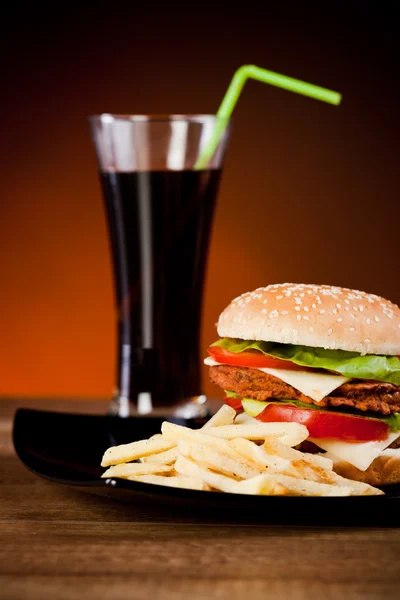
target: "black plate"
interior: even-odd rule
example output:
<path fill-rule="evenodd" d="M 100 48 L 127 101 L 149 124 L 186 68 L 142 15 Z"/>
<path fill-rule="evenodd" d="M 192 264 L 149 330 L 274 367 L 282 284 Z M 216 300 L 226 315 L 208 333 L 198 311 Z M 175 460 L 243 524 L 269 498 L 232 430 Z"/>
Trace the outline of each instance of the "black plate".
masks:
<path fill-rule="evenodd" d="M 339 525 L 400 526 L 400 485 L 386 486 L 384 496 L 346 497 L 276 497 L 241 495 L 178 489 L 118 479 L 100 479 L 103 468 L 99 467 L 102 455 L 109 446 L 146 438 L 159 432 L 163 419 L 155 417 L 135 417 L 124 419 L 116 417 L 58 413 L 26 409 L 19 409 L 16 414 L 14 422 L 13 439 L 16 452 L 23 463 L 34 473 L 51 481 L 132 503 L 145 503 L 156 511 L 191 512 L 194 516 L 211 517 L 215 521 L 219 516 L 225 520 L 244 521 L 291 525 Z M 186 421 L 182 419 L 169 419 L 177 423 L 195 428 L 201 425 L 201 421 Z"/>

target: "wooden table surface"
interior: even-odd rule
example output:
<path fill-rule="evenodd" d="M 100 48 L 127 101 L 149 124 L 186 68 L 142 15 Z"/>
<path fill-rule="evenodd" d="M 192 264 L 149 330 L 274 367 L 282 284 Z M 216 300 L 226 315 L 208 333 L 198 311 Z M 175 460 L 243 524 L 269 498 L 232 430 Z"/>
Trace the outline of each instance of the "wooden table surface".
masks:
<path fill-rule="evenodd" d="M 13 450 L 11 438 L 12 418 L 18 406 L 98 413 L 105 412 L 106 404 L 98 403 L 12 401 L 0 400 L 0 599 L 60 600 L 73 598 L 96 599 L 168 599 L 188 598 L 192 600 L 212 598 L 249 600 L 261 598 L 305 599 L 374 598 L 379 599 L 400 598 L 399 581 L 400 528 L 290 528 L 205 520 L 199 521 L 195 515 L 173 516 L 166 511 L 158 514 L 139 507 L 88 494 L 47 482 L 31 473 L 20 463 Z"/>

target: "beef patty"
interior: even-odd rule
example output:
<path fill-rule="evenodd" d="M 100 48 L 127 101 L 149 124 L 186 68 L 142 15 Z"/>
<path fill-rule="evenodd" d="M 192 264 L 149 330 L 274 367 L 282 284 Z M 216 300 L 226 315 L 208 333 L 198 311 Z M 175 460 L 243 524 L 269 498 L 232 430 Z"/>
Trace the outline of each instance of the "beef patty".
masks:
<path fill-rule="evenodd" d="M 274 398 L 294 399 L 302 402 L 324 407 L 329 406 L 347 406 L 363 411 L 374 411 L 386 415 L 400 411 L 400 387 L 389 383 L 356 380 L 345 383 L 319 402 L 315 401 L 278 378 L 258 370 L 244 367 L 222 365 L 209 367 L 210 380 L 225 390 L 237 393 L 239 396 L 264 401 Z"/>

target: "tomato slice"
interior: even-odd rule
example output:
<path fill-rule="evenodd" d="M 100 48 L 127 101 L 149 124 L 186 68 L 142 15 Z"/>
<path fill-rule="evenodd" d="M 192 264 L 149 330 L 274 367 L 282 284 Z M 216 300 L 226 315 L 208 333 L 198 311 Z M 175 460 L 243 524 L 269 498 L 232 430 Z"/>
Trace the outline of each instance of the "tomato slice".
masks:
<path fill-rule="evenodd" d="M 269 404 L 256 418 L 261 421 L 266 422 L 296 422 L 304 425 L 308 428 L 310 437 L 317 439 L 337 439 L 356 442 L 362 442 L 380 440 L 385 440 L 388 436 L 389 428 L 387 424 L 377 419 L 340 414 L 333 412 L 299 408 L 292 405 Z"/>
<path fill-rule="evenodd" d="M 223 364 L 253 368 L 277 368 L 295 370 L 308 370 L 313 371 L 314 369 L 304 367 L 291 362 L 265 355 L 256 350 L 252 351 L 246 351 L 239 353 L 234 353 L 217 346 L 212 346 L 208 348 L 208 352 L 215 361 Z"/>
<path fill-rule="evenodd" d="M 224 402 L 234 409 L 237 412 L 243 412 L 243 408 L 241 400 L 241 398 L 224 396 Z"/>

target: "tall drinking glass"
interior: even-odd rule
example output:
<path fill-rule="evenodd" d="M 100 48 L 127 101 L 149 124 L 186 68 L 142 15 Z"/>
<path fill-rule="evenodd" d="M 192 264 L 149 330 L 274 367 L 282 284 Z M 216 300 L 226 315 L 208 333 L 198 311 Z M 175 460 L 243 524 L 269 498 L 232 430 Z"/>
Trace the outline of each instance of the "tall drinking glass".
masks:
<path fill-rule="evenodd" d="M 112 412 L 121 416 L 150 412 L 154 407 L 199 406 L 204 399 L 201 386 L 200 331 L 205 269 L 214 209 L 229 132 L 229 122 L 210 115 L 190 116 L 184 115 L 152 116 L 103 114 L 89 118 L 98 160 L 112 256 L 118 332 L 118 354 L 117 373 Z M 223 130 L 218 146 L 206 168 L 198 169 L 196 163 L 213 136 Z"/>

